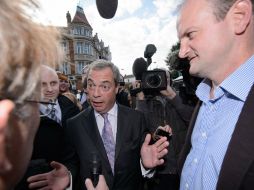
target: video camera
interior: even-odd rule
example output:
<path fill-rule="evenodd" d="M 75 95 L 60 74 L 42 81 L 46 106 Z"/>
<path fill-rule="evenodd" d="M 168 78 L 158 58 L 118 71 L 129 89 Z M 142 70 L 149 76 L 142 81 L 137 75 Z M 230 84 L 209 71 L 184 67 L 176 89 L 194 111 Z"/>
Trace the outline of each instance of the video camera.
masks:
<path fill-rule="evenodd" d="M 156 46 L 152 44 L 148 44 L 144 52 L 144 56 L 147 60 L 146 62 L 144 58 L 138 58 L 134 61 L 132 69 L 134 75 L 136 79 L 141 81 L 141 88 L 139 89 L 135 89 L 131 91 L 131 95 L 136 95 L 137 92 L 143 91 L 145 95 L 155 95 L 159 93 L 159 91 L 164 90 L 167 88 L 167 79 L 166 72 L 163 70 L 156 69 L 152 70 L 147 70 L 149 65 L 152 63 L 152 57 L 153 55 L 156 51 Z"/>

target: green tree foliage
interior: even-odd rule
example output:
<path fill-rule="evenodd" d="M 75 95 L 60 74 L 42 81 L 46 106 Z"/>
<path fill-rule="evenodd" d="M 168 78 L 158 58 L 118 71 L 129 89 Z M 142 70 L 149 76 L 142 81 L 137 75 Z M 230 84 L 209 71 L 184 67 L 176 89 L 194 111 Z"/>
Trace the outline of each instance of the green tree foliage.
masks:
<path fill-rule="evenodd" d="M 175 69 L 179 61 L 178 62 L 179 57 L 178 59 L 178 54 L 180 47 L 180 42 L 178 41 L 177 43 L 172 46 L 169 52 L 165 61 L 167 66 L 168 66 L 169 70 L 171 74 L 172 79 L 174 79 L 180 76 L 181 74 Z"/>
<path fill-rule="evenodd" d="M 177 43 L 172 46 L 167 56 L 165 61 L 167 66 L 169 67 L 169 70 L 172 70 L 172 63 L 174 62 L 176 54 L 176 52 L 178 52 L 180 48 L 180 42 L 178 41 Z"/>

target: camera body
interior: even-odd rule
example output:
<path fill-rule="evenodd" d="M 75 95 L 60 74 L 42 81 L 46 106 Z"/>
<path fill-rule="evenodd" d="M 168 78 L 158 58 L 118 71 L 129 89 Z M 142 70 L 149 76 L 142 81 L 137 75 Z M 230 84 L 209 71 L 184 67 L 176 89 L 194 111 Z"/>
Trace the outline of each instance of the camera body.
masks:
<path fill-rule="evenodd" d="M 135 89 L 131 91 L 131 95 L 135 95 L 142 90 L 147 97 L 152 97 L 158 95 L 159 95 L 161 90 L 165 90 L 167 87 L 167 78 L 166 71 L 165 71 L 161 69 L 148 70 L 149 65 L 152 63 L 152 57 L 153 55 L 156 51 L 156 47 L 152 44 L 148 44 L 144 52 L 144 56 L 147 60 L 141 57 L 136 59 L 133 64 L 132 70 L 134 75 L 136 79 L 137 80 L 141 81 L 140 89 Z"/>
<path fill-rule="evenodd" d="M 162 128 L 157 128 L 153 135 L 152 136 L 154 142 L 155 142 L 161 138 L 162 137 L 167 137 L 167 141 L 170 141 L 172 138 L 172 133 L 167 132 L 161 129 Z"/>
<path fill-rule="evenodd" d="M 141 81 L 141 88 L 144 90 L 152 91 L 156 91 L 165 90 L 167 87 L 167 79 L 166 72 L 162 70 L 149 70 L 151 71 L 146 71 L 142 74 Z"/>

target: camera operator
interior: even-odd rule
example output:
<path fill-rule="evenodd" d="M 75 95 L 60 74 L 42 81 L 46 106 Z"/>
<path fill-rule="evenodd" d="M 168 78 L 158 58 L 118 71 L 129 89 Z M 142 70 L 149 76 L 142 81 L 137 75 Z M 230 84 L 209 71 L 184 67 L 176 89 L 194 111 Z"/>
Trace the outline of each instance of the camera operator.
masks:
<path fill-rule="evenodd" d="M 125 88 L 125 84 L 124 82 L 120 82 L 119 84 L 118 93 L 116 95 L 116 100 L 118 103 L 128 107 L 132 107 L 130 105 L 129 94 Z"/>
<path fill-rule="evenodd" d="M 116 101 L 120 104 L 125 106 L 130 107 L 129 94 L 125 87 L 124 77 L 120 74 L 120 79 L 118 87 L 118 91 L 116 95 Z"/>
<path fill-rule="evenodd" d="M 153 177 L 147 180 L 147 189 L 150 190 L 179 190 L 179 177 L 176 170 L 177 166 L 177 159 L 183 144 L 184 144 L 187 128 L 193 109 L 192 107 L 183 104 L 181 99 L 171 87 L 170 84 L 170 77 L 169 73 L 163 69 L 159 69 L 160 71 L 163 70 L 166 72 L 167 80 L 167 86 L 166 90 L 160 90 L 157 94 L 153 96 L 147 95 L 142 91 L 136 94 L 136 109 L 143 112 L 147 121 L 149 130 L 153 134 L 158 127 L 164 130 L 164 131 L 168 131 L 169 125 L 171 129 L 172 134 L 168 149 L 168 153 L 165 157 L 165 163 L 155 169 L 155 173 Z M 140 87 L 141 83 L 140 81 L 136 81 L 136 88 Z"/>

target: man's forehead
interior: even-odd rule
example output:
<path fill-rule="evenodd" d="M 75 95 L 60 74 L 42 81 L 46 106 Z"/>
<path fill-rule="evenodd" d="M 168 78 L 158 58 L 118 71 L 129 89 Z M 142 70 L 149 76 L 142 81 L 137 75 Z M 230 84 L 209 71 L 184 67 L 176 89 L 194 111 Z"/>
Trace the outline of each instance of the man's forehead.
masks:
<path fill-rule="evenodd" d="M 88 78 L 90 76 L 105 77 L 111 77 L 113 76 L 113 72 L 111 68 L 107 67 L 103 68 L 98 68 L 90 69 L 88 74 Z"/>
<path fill-rule="evenodd" d="M 186 0 L 181 6 L 177 19 L 177 23 L 176 26 L 177 30 L 178 38 L 181 38 L 183 34 L 184 35 L 186 31 L 193 27 L 195 27 L 198 17 L 199 19 L 199 14 L 202 10 L 199 9 L 203 6 L 201 4 L 205 3 L 202 1 L 204 0 Z"/>
<path fill-rule="evenodd" d="M 114 78 L 112 70 L 109 68 L 104 68 L 102 69 L 90 70 L 88 76 L 88 82 L 90 79 L 90 81 L 102 83 L 103 82 L 110 82 L 114 81 Z"/>
<path fill-rule="evenodd" d="M 41 82 L 59 82 L 58 76 L 53 72 L 45 72 L 47 73 L 43 73 L 45 74 L 41 76 Z"/>

